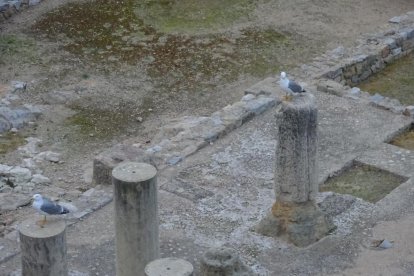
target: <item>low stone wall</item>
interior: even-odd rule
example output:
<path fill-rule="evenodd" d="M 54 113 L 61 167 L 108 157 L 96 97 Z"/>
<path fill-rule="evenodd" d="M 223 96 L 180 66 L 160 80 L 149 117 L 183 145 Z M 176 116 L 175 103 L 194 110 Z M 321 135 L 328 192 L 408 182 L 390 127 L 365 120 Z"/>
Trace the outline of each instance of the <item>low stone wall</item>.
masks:
<path fill-rule="evenodd" d="M 357 85 L 371 76 L 384 68 L 389 64 L 407 55 L 413 51 L 414 47 L 414 10 L 401 16 L 395 17 L 389 20 L 389 25 L 387 29 L 381 33 L 368 35 L 358 41 L 358 46 L 347 49 L 343 47 L 339 47 L 316 58 L 313 63 L 302 65 L 297 75 L 307 78 L 316 83 L 317 89 L 320 91 L 340 96 L 348 97 L 356 100 L 365 101 L 372 105 L 385 109 L 398 114 L 403 114 L 414 118 L 414 106 L 404 106 L 396 99 L 389 98 L 378 94 L 372 95 L 357 88 Z"/>
<path fill-rule="evenodd" d="M 4 22 L 6 20 L 11 17 L 15 14 L 23 9 L 26 9 L 27 7 L 35 5 L 41 2 L 43 0 L 0 0 L 0 23 Z"/>
<path fill-rule="evenodd" d="M 196 117 L 188 116 L 176 119 L 169 124 L 163 127 L 152 141 L 151 145 L 133 144 L 127 142 L 116 145 L 95 157 L 93 168 L 93 184 L 111 184 L 111 170 L 118 164 L 123 161 L 145 162 L 150 163 L 159 169 L 162 169 L 170 165 L 174 165 L 180 162 L 186 157 L 192 154 L 236 128 L 253 117 L 263 112 L 269 108 L 277 104 L 277 100 L 273 96 L 246 94 L 240 101 L 225 107 L 209 116 Z"/>
<path fill-rule="evenodd" d="M 343 47 L 339 47 L 316 58 L 313 63 L 302 65 L 300 74 L 312 79 L 317 79 L 324 78 L 333 80 L 343 85 L 347 85 L 352 87 L 367 79 L 371 75 L 381 70 L 387 65 L 408 54 L 414 49 L 414 10 L 401 16 L 393 18 L 389 20 L 390 25 L 386 31 L 376 34 L 368 35 L 358 41 L 358 46 L 347 49 Z"/>

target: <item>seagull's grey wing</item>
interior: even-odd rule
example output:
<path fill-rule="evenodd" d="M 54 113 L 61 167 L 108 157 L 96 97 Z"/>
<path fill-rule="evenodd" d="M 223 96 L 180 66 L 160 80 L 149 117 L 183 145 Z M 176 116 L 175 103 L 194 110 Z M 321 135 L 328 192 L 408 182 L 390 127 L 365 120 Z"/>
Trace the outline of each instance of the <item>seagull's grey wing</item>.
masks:
<path fill-rule="evenodd" d="M 296 93 L 305 92 L 304 89 L 300 85 L 293 81 L 289 81 L 288 87 L 292 92 Z"/>
<path fill-rule="evenodd" d="M 70 212 L 65 208 L 53 202 L 46 199 L 44 199 L 43 203 L 40 207 L 40 210 L 48 214 L 52 215 L 61 214 L 65 214 Z"/>

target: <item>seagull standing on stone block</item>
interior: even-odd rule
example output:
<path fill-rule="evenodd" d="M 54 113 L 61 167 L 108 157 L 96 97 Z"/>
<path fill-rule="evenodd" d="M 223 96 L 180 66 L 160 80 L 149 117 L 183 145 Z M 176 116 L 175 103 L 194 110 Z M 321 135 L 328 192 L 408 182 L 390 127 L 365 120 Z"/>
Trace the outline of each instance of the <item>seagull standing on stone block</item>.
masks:
<path fill-rule="evenodd" d="M 73 206 L 69 204 L 65 204 L 65 206 L 62 205 L 64 204 L 58 204 L 44 197 L 43 197 L 39 194 L 35 194 L 33 197 L 34 200 L 32 206 L 35 209 L 41 214 L 45 217 L 40 222 L 39 220 L 38 225 L 43 228 L 47 221 L 46 220 L 46 215 L 59 215 L 66 214 L 72 212 L 74 212 L 76 208 Z"/>
<path fill-rule="evenodd" d="M 281 72 L 280 77 L 280 81 L 279 83 L 282 90 L 286 92 L 285 99 L 286 100 L 288 101 L 292 99 L 293 96 L 298 95 L 301 93 L 302 93 L 306 92 L 303 87 L 295 82 L 288 79 L 286 74 L 285 72 Z"/>

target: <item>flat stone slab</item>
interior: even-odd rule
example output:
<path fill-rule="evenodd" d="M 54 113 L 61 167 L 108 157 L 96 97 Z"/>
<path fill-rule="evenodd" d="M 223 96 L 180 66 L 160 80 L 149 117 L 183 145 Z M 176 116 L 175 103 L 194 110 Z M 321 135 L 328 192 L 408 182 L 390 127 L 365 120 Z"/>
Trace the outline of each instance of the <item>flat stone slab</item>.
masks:
<path fill-rule="evenodd" d="M 27 205 L 31 202 L 31 196 L 29 195 L 14 193 L 0 193 L 0 211 L 10 211 L 15 210 L 19 207 Z"/>

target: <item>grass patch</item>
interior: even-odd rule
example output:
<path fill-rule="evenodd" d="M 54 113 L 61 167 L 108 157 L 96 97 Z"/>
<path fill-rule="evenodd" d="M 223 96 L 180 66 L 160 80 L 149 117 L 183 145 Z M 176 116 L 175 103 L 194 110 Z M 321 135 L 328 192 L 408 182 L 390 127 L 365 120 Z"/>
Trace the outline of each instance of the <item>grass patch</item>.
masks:
<path fill-rule="evenodd" d="M 409 130 L 394 138 L 390 143 L 390 144 L 403 148 L 410 150 L 414 150 L 414 127 L 411 127 Z"/>
<path fill-rule="evenodd" d="M 105 68 L 115 67 L 120 64 L 143 65 L 147 73 L 157 84 L 157 94 L 188 93 L 201 93 L 200 91 L 210 90 L 219 85 L 235 81 L 243 74 L 261 77 L 280 71 L 280 62 L 284 57 L 280 54 L 292 50 L 293 44 L 289 37 L 270 27 L 264 28 L 247 28 L 236 33 L 215 31 L 216 24 L 224 28 L 239 20 L 247 20 L 257 1 L 251 0 L 208 1 L 192 0 L 172 1 L 168 0 L 160 1 L 105 0 L 82 3 L 72 3 L 52 11 L 31 27 L 35 33 L 45 34 L 51 39 L 65 42 L 64 48 L 86 60 L 99 64 L 104 64 Z M 189 28 L 197 31 L 188 33 Z M 205 28 L 208 32 L 198 31 Z"/>
<path fill-rule="evenodd" d="M 6 64 L 6 61 L 9 61 L 9 59 L 19 54 L 19 60 L 24 61 L 33 61 L 35 58 L 34 50 L 35 52 L 35 44 L 34 40 L 21 38 L 14 35 L 0 35 L 0 64 Z"/>
<path fill-rule="evenodd" d="M 128 122 L 128 116 L 122 113 L 105 111 L 101 110 L 80 110 L 78 113 L 68 119 L 67 124 L 75 125 L 79 127 L 80 134 L 87 136 L 101 138 L 111 137 L 124 130 L 127 122 Z"/>
<path fill-rule="evenodd" d="M 25 144 L 25 138 L 18 134 L 16 133 L 8 132 L 0 135 L 0 154 L 4 154 L 15 150 L 20 146 L 24 144 Z"/>
<path fill-rule="evenodd" d="M 363 199 L 369 202 L 374 203 L 378 201 L 388 194 L 406 180 L 405 178 L 371 166 L 357 163 L 347 170 L 339 175 L 328 179 L 320 188 L 321 192 L 330 191 L 342 194 L 349 194 Z"/>
<path fill-rule="evenodd" d="M 102 139 L 111 138 L 123 133 L 124 134 L 135 130 L 141 121 L 147 117 L 149 113 L 149 109 L 153 108 L 153 104 L 152 99 L 148 97 L 144 97 L 140 106 L 142 107 L 136 107 L 134 103 L 124 102 L 120 102 L 117 106 L 110 110 L 106 110 L 97 108 L 89 107 L 72 106 L 71 108 L 77 111 L 77 113 L 66 120 L 66 125 L 78 126 L 79 134 L 84 137 L 88 137 L 92 139 L 97 138 Z"/>
<path fill-rule="evenodd" d="M 414 105 L 414 52 L 400 59 L 388 66 L 359 85 L 362 90 L 367 91 L 373 94 L 378 93 L 384 96 L 397 99 L 404 105 Z"/>
<path fill-rule="evenodd" d="M 148 0 L 146 1 L 139 1 L 134 11 L 147 24 L 154 27 L 160 32 L 167 33 L 188 32 L 193 33 L 199 31 L 210 31 L 229 26 L 239 21 L 246 21 L 254 10 L 255 6 L 258 1 L 252 0 L 211 0 L 207 1 L 203 0 Z"/>

